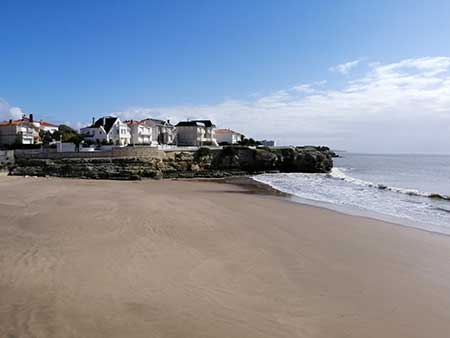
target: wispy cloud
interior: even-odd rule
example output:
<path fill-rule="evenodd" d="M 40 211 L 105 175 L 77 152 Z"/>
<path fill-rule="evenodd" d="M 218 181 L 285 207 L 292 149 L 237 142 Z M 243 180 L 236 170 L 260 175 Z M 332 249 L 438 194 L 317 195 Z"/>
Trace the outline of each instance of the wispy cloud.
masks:
<path fill-rule="evenodd" d="M 230 99 L 211 105 L 182 105 L 170 107 L 136 108 L 127 109 L 116 114 L 125 118 L 142 118 L 150 116 L 176 121 L 188 118 L 208 118 L 213 120 L 221 127 L 229 127 L 258 138 L 273 138 L 284 144 L 327 144 L 335 147 L 362 151 L 391 152 L 449 152 L 450 136 L 450 57 L 424 57 L 426 58 L 408 59 L 388 64 L 371 64 L 366 74 L 357 78 L 350 79 L 340 88 L 326 88 L 324 82 L 318 91 L 318 83 L 304 84 L 247 100 L 234 100 Z"/>
<path fill-rule="evenodd" d="M 6 101 L 4 99 L 0 98 L 0 120 L 17 119 L 21 118 L 23 112 L 21 108 L 12 106 Z"/>
<path fill-rule="evenodd" d="M 316 93 L 319 89 L 320 87 L 324 86 L 327 82 L 326 80 L 322 80 L 322 81 L 315 82 L 310 84 L 301 84 L 290 88 L 300 93 L 304 93 L 309 94 Z"/>
<path fill-rule="evenodd" d="M 329 68 L 330 71 L 334 72 L 338 72 L 344 75 L 346 75 L 354 68 L 360 64 L 361 60 L 356 60 L 352 61 L 337 65 Z"/>

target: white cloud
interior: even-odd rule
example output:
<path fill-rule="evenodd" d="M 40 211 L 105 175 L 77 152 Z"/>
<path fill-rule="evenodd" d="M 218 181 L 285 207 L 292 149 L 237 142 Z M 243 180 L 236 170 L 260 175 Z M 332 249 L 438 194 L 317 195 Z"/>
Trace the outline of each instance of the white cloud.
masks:
<path fill-rule="evenodd" d="M 133 107 L 113 114 L 125 119 L 140 119 L 151 117 L 169 120 L 175 123 L 186 118 L 212 119 L 218 126 L 234 129 L 254 138 L 273 138 L 280 144 L 322 144 L 341 149 L 376 152 L 441 152 L 450 153 L 450 57 L 423 57 L 385 64 L 379 62 L 370 64 L 367 73 L 361 76 L 346 79 L 344 84 L 338 88 L 333 88 L 324 81 L 302 84 L 264 95 L 260 94 L 249 97 L 245 100 L 226 99 L 216 104 L 202 105 L 183 105 L 160 107 Z M 23 113 L 22 109 L 13 106 L 0 98 L 0 120 L 20 118 Z M 91 121 L 71 125 L 78 128 Z"/>
<path fill-rule="evenodd" d="M 70 121 L 65 121 L 61 124 L 63 124 L 72 128 L 78 131 L 82 128 L 86 127 L 90 125 L 90 123 L 77 121 L 76 122 Z"/>
<path fill-rule="evenodd" d="M 327 82 L 326 80 L 322 80 L 322 81 L 315 82 L 311 84 L 302 84 L 292 87 L 291 89 L 296 91 L 300 93 L 304 93 L 308 94 L 315 93 L 318 91 L 318 87 L 324 86 Z"/>
<path fill-rule="evenodd" d="M 216 122 L 219 127 L 228 127 L 257 138 L 272 138 L 283 144 L 326 144 L 337 148 L 361 151 L 384 152 L 450 152 L 450 57 L 427 57 L 425 58 L 410 59 L 388 64 L 371 64 L 368 72 L 364 76 L 347 81 L 340 89 L 324 88 L 317 90 L 317 84 L 304 84 L 289 89 L 276 91 L 267 95 L 247 100 L 227 100 L 213 105 L 182 105 L 170 107 L 138 108 L 131 108 L 116 114 L 124 118 L 142 119 L 149 116 L 176 121 L 188 118 L 208 118 Z"/>
<path fill-rule="evenodd" d="M 344 75 L 346 75 L 362 61 L 360 60 L 355 60 L 345 63 L 335 66 L 328 69 L 333 72 L 338 72 Z"/>
<path fill-rule="evenodd" d="M 23 113 L 22 109 L 18 107 L 11 106 L 9 103 L 4 100 L 0 98 L 0 121 L 12 119 L 19 119 L 22 117 Z"/>

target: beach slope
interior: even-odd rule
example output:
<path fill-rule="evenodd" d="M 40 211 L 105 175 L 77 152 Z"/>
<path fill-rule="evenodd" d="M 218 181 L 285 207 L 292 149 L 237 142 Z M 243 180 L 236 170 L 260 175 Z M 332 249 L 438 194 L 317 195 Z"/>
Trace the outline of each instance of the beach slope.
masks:
<path fill-rule="evenodd" d="M 356 338 L 447 337 L 450 329 L 450 237 L 293 203 L 281 197 L 251 193 L 243 187 L 210 182 L 170 181 L 121 182 L 12 177 L 0 177 L 0 337 L 213 337 L 217 338 L 298 337 Z"/>

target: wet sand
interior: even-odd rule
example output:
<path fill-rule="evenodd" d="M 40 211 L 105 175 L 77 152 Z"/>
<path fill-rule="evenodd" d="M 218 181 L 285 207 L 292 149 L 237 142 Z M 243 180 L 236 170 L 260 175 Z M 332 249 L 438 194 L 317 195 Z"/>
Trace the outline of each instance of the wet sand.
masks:
<path fill-rule="evenodd" d="M 450 237 L 289 202 L 283 197 L 247 193 L 246 187 L 210 182 L 164 181 L 121 182 L 10 177 L 0 177 L 0 337 L 214 337 L 219 338 L 274 337 L 385 337 L 448 337 L 450 330 Z"/>

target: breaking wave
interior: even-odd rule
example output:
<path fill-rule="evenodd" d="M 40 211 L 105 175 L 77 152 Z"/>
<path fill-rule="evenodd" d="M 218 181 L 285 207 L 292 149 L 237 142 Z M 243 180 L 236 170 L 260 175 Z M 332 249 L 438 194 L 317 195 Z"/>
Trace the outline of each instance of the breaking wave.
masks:
<path fill-rule="evenodd" d="M 344 168 L 333 168 L 327 176 L 331 178 L 340 180 L 357 185 L 366 187 L 375 188 L 382 190 L 390 191 L 407 195 L 412 196 L 417 196 L 450 201 L 450 196 L 437 193 L 422 192 L 415 189 L 408 189 L 396 187 L 392 187 L 381 183 L 376 183 L 354 178 L 346 174 Z"/>
<path fill-rule="evenodd" d="M 369 177 L 362 179 L 347 174 L 357 169 L 337 167 L 327 174 L 285 173 L 256 175 L 253 179 L 257 181 L 268 185 L 275 189 L 291 195 L 294 201 L 316 205 L 358 215 L 368 215 L 372 217 L 390 221 L 431 231 L 450 235 L 450 197 L 441 193 L 430 193 L 415 189 L 400 188 L 392 184 L 375 183 L 379 177 L 382 183 L 384 178 L 377 173 L 369 175 L 358 173 Z M 397 177 L 386 176 L 386 181 L 403 181 Z M 395 175 L 395 171 L 393 174 L 386 170 L 386 175 Z M 408 180 L 403 180 L 406 186 Z"/>

